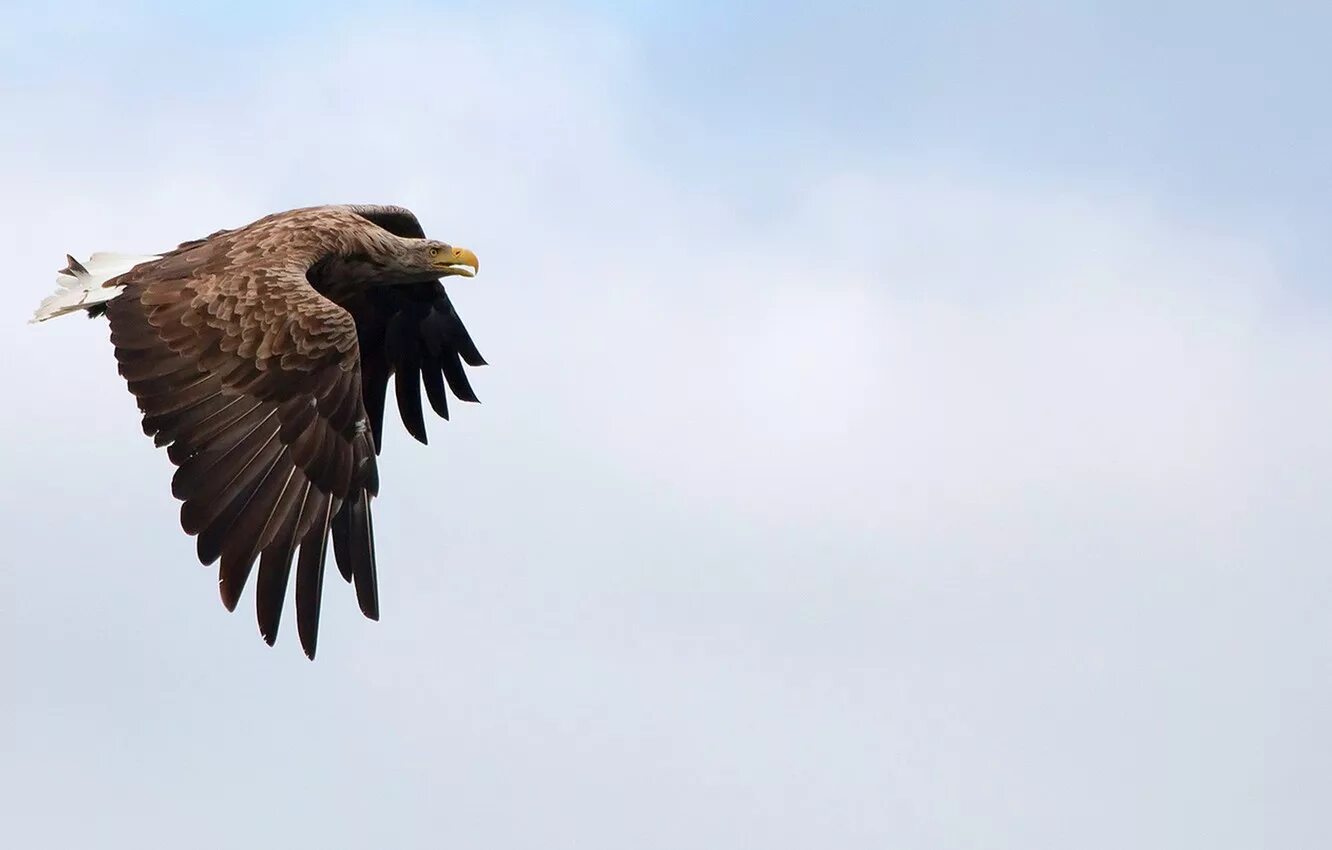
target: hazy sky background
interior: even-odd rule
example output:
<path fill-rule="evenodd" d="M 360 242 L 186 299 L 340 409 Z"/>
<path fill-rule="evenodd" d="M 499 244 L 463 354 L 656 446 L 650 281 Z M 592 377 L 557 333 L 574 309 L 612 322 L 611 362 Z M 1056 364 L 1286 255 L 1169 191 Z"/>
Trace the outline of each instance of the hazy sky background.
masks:
<path fill-rule="evenodd" d="M 1210 3 L 622 4 L 107 4 L 0 4 L 0 244 L 7 258 L 0 359 L 11 366 L 0 412 L 4 725 L 0 814 L 13 847 L 945 848 L 1307 848 L 1332 843 L 1332 573 L 1332 301 L 1328 284 L 1332 130 L 1327 5 Z M 275 650 L 259 640 L 250 592 L 230 615 L 178 523 L 167 458 L 142 435 L 101 322 L 25 323 L 68 253 L 151 252 L 284 208 L 324 202 L 405 203 L 434 236 L 476 249 L 483 274 L 449 291 L 490 366 L 472 373 L 482 403 L 430 424 L 431 446 L 413 444 L 390 411 L 376 512 L 383 622 L 361 620 L 348 586 L 327 582 L 318 661 L 302 657 L 289 610 Z"/>

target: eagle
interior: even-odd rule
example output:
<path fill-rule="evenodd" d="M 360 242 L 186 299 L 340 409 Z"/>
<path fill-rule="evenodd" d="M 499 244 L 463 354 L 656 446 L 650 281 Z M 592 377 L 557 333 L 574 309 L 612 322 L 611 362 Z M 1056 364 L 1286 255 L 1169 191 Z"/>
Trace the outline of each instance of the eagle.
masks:
<path fill-rule="evenodd" d="M 107 319 L 118 368 L 142 415 L 142 427 L 176 467 L 170 488 L 181 504 L 180 527 L 196 539 L 198 560 L 206 566 L 217 562 L 221 600 L 233 612 L 257 560 L 255 600 L 260 635 L 271 646 L 275 643 L 293 564 L 297 632 L 306 657 L 315 658 L 328 541 L 342 578 L 353 585 L 361 612 L 378 621 L 379 607 L 371 503 L 380 488 L 376 460 L 381 448 L 388 382 L 394 380 L 398 410 L 406 430 L 421 443 L 428 442 L 420 389 L 438 416 L 448 419 L 448 393 L 462 401 L 478 402 L 464 368 L 486 365 L 441 284 L 446 276 L 474 277 L 480 266 L 473 251 L 427 238 L 415 214 L 400 206 L 347 204 L 296 208 L 188 242 L 157 256 L 94 253 L 84 264 L 69 256 L 56 293 L 42 301 L 31 321 L 80 312 Z"/>

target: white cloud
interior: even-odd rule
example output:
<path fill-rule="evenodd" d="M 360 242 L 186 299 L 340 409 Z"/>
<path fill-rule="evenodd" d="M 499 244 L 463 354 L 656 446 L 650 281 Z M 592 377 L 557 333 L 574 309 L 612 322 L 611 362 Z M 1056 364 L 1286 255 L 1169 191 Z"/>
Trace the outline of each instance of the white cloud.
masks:
<path fill-rule="evenodd" d="M 267 651 L 242 613 L 226 615 L 176 527 L 167 462 L 139 433 L 100 326 L 71 320 L 0 337 L 6 361 L 46 367 L 12 371 L 2 433 L 13 486 L 1 497 L 10 541 L 8 661 L 22 685 L 6 709 L 24 730 L 7 784 L 30 847 L 71 781 L 90 814 L 47 833 L 77 843 L 112 825 L 159 839 L 197 838 L 201 817 L 220 846 L 250 831 L 349 840 L 385 829 L 395 845 L 485 842 L 497 846 L 1175 846 L 1212 833 L 1211 846 L 1245 846 L 1314 829 L 1302 753 L 1328 743 L 1309 706 L 1328 701 L 1311 670 L 1325 670 L 1325 553 L 1332 344 L 1323 320 L 1294 325 L 1273 308 L 1282 288 L 1260 246 L 1132 198 L 898 164 L 797 179 L 789 207 L 758 215 L 702 162 L 694 183 L 665 179 L 628 130 L 639 103 L 629 46 L 588 24 L 535 19 L 454 27 L 447 51 L 422 27 L 359 30 L 315 60 L 264 56 L 253 88 L 134 115 L 107 106 L 98 129 L 97 169 L 80 165 L 88 139 L 52 131 L 52 107 L 22 102 L 35 135 L 10 152 L 1 228 L 13 235 L 2 307 L 18 326 L 43 294 L 64 251 L 153 250 L 287 205 L 340 200 L 406 202 L 441 236 L 478 249 L 484 274 L 452 291 L 490 366 L 474 381 L 485 403 L 432 426 L 428 450 L 390 437 L 378 516 L 386 620 L 362 624 L 340 582 L 329 582 L 320 662 L 305 666 L 289 635 Z M 164 800 L 151 828 L 132 813 L 144 799 Z"/>

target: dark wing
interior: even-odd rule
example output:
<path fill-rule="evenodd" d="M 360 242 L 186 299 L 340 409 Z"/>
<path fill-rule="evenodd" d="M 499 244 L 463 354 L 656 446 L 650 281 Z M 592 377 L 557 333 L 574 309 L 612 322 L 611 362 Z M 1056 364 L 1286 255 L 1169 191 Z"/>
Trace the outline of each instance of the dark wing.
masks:
<path fill-rule="evenodd" d="M 178 468 L 172 483 L 173 495 L 182 500 L 181 523 L 187 533 L 198 536 L 198 557 L 206 565 L 220 558 L 219 581 L 223 603 L 233 611 L 254 564 L 259 559 L 256 599 L 260 632 L 270 645 L 275 641 L 290 571 L 295 558 L 297 627 L 306 655 L 315 655 L 326 546 L 333 517 L 341 513 L 357 521 L 346 525 L 341 546 L 356 548 L 356 590 L 362 611 L 373 620 L 379 616 L 368 503 L 378 489 L 374 450 L 362 405 L 355 324 L 348 313 L 310 288 L 303 277 L 237 264 L 224 265 L 230 279 L 249 277 L 247 284 L 221 287 L 192 250 L 181 255 L 177 269 L 148 267 L 107 308 L 118 365 L 143 414 L 143 427 Z M 206 255 L 222 249 L 200 242 L 196 251 Z"/>
<path fill-rule="evenodd" d="M 432 409 L 445 420 L 449 417 L 445 384 L 460 401 L 478 402 L 462 365 L 486 365 L 439 282 L 373 288 L 348 305 L 356 324 L 362 355 L 363 397 L 378 451 L 382 445 L 383 422 L 389 378 L 394 378 L 399 414 L 408 432 L 421 443 L 427 442 L 421 392 L 423 386 Z"/>
<path fill-rule="evenodd" d="M 374 435 L 376 451 L 382 446 L 383 419 L 389 378 L 394 378 L 398 408 L 405 427 L 418 442 L 427 443 L 421 393 L 423 385 L 430 405 L 441 418 L 448 419 L 447 388 L 461 401 L 478 402 L 462 364 L 474 367 L 486 365 L 451 303 L 441 282 L 437 280 L 416 284 L 375 287 L 345 305 L 355 319 L 361 352 L 364 402 Z M 402 207 L 361 205 L 349 207 L 352 211 L 402 238 L 424 238 L 424 232 L 414 214 Z"/>

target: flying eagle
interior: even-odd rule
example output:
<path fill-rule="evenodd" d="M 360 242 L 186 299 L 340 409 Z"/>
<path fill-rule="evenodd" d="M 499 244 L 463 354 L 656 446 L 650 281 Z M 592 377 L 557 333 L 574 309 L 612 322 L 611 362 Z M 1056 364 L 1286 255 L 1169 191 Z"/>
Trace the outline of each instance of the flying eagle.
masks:
<path fill-rule="evenodd" d="M 69 256 L 56 293 L 41 302 L 33 322 L 80 311 L 108 318 L 119 371 L 138 403 L 144 430 L 176 465 L 171 492 L 183 502 L 180 520 L 185 533 L 197 536 L 198 559 L 207 566 L 218 560 L 222 604 L 233 611 L 257 559 L 256 602 L 259 631 L 269 646 L 275 642 L 293 561 L 297 630 L 306 656 L 314 659 L 328 538 L 343 578 L 352 583 L 363 615 L 377 621 L 379 608 L 370 502 L 379 490 L 377 467 L 388 381 L 394 376 L 398 409 L 408 433 L 426 443 L 421 386 L 437 415 L 448 419 L 446 387 L 460 400 L 477 401 L 463 367 L 485 364 L 442 287 L 443 276 L 474 276 L 479 264 L 472 251 L 427 238 L 414 214 L 401 206 L 329 205 L 278 212 L 236 229 L 219 231 L 155 257 L 96 253 L 84 264 Z"/>

